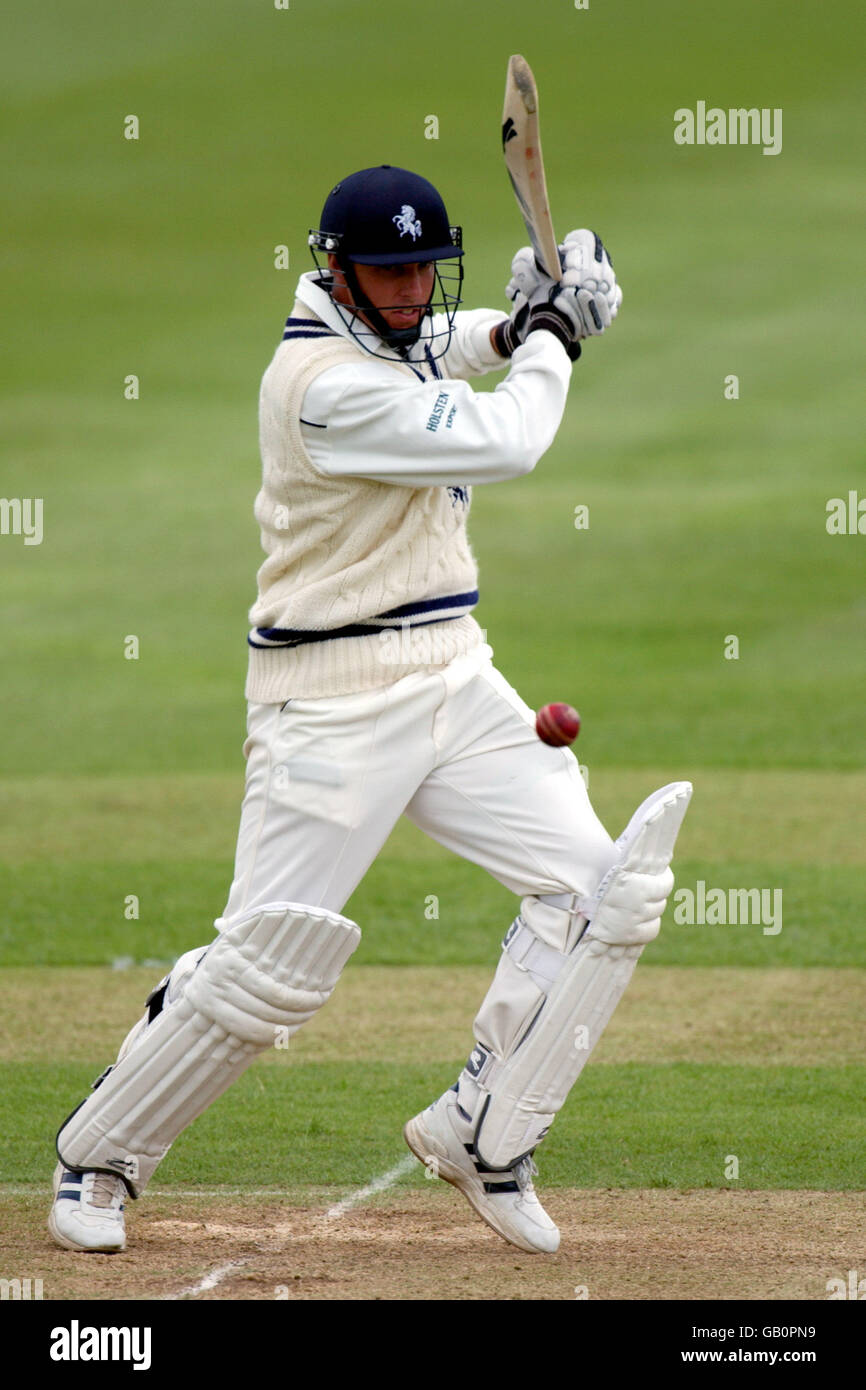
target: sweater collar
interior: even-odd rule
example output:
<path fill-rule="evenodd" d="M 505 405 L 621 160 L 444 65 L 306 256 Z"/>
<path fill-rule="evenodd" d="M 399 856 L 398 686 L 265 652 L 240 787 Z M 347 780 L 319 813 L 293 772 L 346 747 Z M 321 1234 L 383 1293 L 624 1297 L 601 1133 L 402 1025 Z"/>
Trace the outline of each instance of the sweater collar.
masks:
<path fill-rule="evenodd" d="M 351 332 L 339 309 L 326 289 L 317 282 L 319 273 L 312 271 L 301 274 L 296 291 L 296 298 L 316 315 L 329 329 L 357 346 L 363 351 L 376 356 L 386 356 L 398 362 L 406 362 L 406 358 L 392 349 L 380 338 L 370 333 L 372 347 L 368 347 L 360 342 Z M 426 335 L 422 330 L 422 335 L 409 354 L 409 361 L 426 365 Z M 424 324 L 429 334 L 429 318 Z"/>

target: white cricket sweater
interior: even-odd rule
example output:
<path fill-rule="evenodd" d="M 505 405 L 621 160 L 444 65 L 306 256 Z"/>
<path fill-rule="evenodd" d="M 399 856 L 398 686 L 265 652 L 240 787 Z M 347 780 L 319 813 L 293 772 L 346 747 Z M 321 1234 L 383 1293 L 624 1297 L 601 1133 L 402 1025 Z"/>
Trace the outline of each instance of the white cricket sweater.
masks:
<path fill-rule="evenodd" d="M 259 597 L 250 612 L 248 700 L 263 703 L 354 693 L 393 683 L 412 671 L 438 669 L 483 640 L 471 611 L 478 600 L 478 575 L 466 532 L 471 484 L 515 477 L 530 471 L 552 440 L 564 409 L 571 363 L 555 337 L 538 331 L 514 355 L 506 378 L 493 393 L 475 394 L 463 378 L 507 366 L 489 343 L 490 328 L 504 316 L 492 310 L 459 312 L 449 350 L 439 362 L 428 359 L 423 337 L 407 362 L 374 340 L 386 357 L 373 356 L 351 336 L 342 310 L 316 282 L 315 272 L 302 276 L 284 336 L 263 379 L 260 398 L 260 442 L 264 477 L 254 508 L 267 558 L 258 572 Z M 443 328 L 438 315 L 424 326 L 433 334 Z"/>

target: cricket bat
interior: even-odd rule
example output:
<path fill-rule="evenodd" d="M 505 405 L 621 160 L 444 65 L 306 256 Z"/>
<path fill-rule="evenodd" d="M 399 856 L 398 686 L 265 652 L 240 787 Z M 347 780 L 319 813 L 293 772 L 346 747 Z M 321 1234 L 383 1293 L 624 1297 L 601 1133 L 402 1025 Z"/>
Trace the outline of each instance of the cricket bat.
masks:
<path fill-rule="evenodd" d="M 538 265 L 554 280 L 559 280 L 562 272 L 548 201 L 539 132 L 537 87 L 530 67 L 522 55 L 512 55 L 508 64 L 502 123 L 502 143 L 506 165 Z"/>

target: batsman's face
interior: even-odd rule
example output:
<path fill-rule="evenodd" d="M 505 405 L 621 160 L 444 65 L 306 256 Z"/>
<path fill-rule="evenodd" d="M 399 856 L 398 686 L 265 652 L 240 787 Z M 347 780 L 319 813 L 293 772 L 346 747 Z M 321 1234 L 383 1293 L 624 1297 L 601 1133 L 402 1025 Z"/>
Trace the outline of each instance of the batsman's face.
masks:
<path fill-rule="evenodd" d="M 387 266 L 352 263 L 362 293 L 370 304 L 379 311 L 391 329 L 406 329 L 417 325 L 432 294 L 435 280 L 435 266 L 431 261 Z M 352 306 L 354 301 L 347 285 L 342 280 L 336 258 L 329 256 L 329 267 L 335 271 L 335 281 L 332 293 L 337 302 Z"/>

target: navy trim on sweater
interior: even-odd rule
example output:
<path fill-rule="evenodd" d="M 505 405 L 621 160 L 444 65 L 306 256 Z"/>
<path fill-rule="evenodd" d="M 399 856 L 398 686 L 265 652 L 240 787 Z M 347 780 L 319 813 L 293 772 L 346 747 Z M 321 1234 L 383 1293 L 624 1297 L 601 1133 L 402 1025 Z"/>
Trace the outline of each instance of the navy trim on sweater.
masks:
<path fill-rule="evenodd" d="M 247 639 L 250 646 L 264 650 L 274 647 L 289 647 L 341 638 L 366 636 L 384 631 L 409 629 L 444 621 L 453 621 L 466 615 L 478 603 L 479 595 L 477 590 L 468 593 L 402 605 L 364 623 L 357 623 L 338 628 L 317 631 L 300 629 L 257 628 L 254 633 L 265 640 L 256 642 L 251 634 Z M 436 616 L 442 610 L 461 606 L 465 612 L 447 617 Z M 420 617 L 424 614 L 435 615 L 412 622 L 406 622 L 405 618 Z M 387 621 L 399 618 L 400 622 Z"/>
<path fill-rule="evenodd" d="M 282 341 L 301 339 L 339 337 L 320 320 L 290 316 L 286 321 L 282 337 Z"/>
<path fill-rule="evenodd" d="M 287 329 L 283 334 L 282 342 L 300 339 L 322 339 L 326 337 L 336 337 L 339 336 L 327 330 L 323 331 L 303 330 L 291 331 Z"/>
<path fill-rule="evenodd" d="M 475 590 L 456 595 L 433 599 L 424 600 L 403 605 L 379 615 L 380 619 L 400 618 L 434 610 L 459 606 L 473 607 L 479 602 L 479 591 Z"/>

